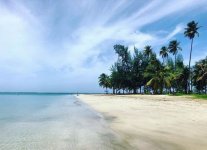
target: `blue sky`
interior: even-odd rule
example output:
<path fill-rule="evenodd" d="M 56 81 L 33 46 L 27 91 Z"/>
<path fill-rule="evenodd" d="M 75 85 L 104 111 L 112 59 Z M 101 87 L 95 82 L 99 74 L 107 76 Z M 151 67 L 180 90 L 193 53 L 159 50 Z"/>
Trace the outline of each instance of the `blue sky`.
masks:
<path fill-rule="evenodd" d="M 135 46 L 141 51 L 145 45 L 152 45 L 155 51 L 158 52 L 160 47 L 168 44 L 169 41 L 175 39 L 179 40 L 183 49 L 182 52 L 186 64 L 188 62 L 189 52 L 189 40 L 183 36 L 183 30 L 188 21 L 195 20 L 203 27 L 200 30 L 200 37 L 195 39 L 193 55 L 192 61 L 194 62 L 207 56 L 207 0 L 173 0 L 169 1 L 163 0 L 83 0 L 0 0 L 0 91 L 30 91 L 53 92 L 102 92 L 103 90 L 98 87 L 97 78 L 103 72 L 109 73 L 108 69 L 116 59 L 113 48 L 113 44 L 124 44 L 131 49 Z"/>

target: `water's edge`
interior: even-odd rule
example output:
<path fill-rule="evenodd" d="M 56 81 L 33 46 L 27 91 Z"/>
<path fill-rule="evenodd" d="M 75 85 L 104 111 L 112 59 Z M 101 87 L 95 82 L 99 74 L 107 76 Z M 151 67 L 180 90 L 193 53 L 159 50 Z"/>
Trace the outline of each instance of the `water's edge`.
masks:
<path fill-rule="evenodd" d="M 106 126 L 107 129 L 110 130 L 110 131 L 114 138 L 114 141 L 124 149 L 122 150 L 134 150 L 134 147 L 131 146 L 124 137 L 123 137 L 118 133 L 112 129 L 109 125 L 110 122 L 106 119 L 104 115 L 99 112 L 98 112 L 91 106 L 87 103 L 82 100 L 76 95 L 73 96 L 76 97 L 78 103 L 82 104 L 83 105 L 89 110 L 98 116 L 100 121 L 101 121 L 101 125 L 102 123 L 105 127 Z"/>

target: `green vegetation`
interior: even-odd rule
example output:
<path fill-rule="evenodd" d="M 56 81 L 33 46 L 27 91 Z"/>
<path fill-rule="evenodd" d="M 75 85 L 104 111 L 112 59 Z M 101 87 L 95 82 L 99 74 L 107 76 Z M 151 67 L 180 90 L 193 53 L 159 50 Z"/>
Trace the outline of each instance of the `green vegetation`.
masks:
<path fill-rule="evenodd" d="M 207 100 L 207 95 L 205 94 L 192 94 L 192 97 L 198 99 L 203 99 Z"/>
<path fill-rule="evenodd" d="M 102 88 L 106 88 L 106 94 L 108 92 L 107 89 L 108 88 L 110 87 L 110 77 L 107 75 L 103 73 L 99 76 L 99 86 L 104 87 Z"/>
<path fill-rule="evenodd" d="M 191 45 L 189 63 L 187 67 L 183 62 L 183 58 L 180 53 L 182 49 L 179 42 L 176 40 L 171 40 L 167 46 L 162 46 L 160 50 L 159 54 L 162 58 L 162 62 L 157 58 L 157 54 L 153 50 L 153 48 L 149 45 L 145 46 L 143 50 L 138 50 L 135 46 L 132 54 L 125 45 L 115 45 L 114 50 L 118 57 L 116 62 L 110 67 L 111 75 L 101 74 L 99 78 L 99 85 L 107 90 L 107 88 L 113 89 L 113 94 L 137 93 L 148 94 L 172 94 L 183 93 L 187 94 L 194 93 L 196 98 L 202 97 L 206 97 L 197 94 L 207 94 L 207 57 L 195 63 L 195 65 L 191 67 L 191 62 L 192 48 L 193 42 L 195 35 L 198 35 L 198 23 L 193 21 L 189 23 L 185 29 L 184 35 L 191 40 Z M 170 55 L 170 53 L 174 58 L 173 60 Z"/>
<path fill-rule="evenodd" d="M 207 95 L 205 94 L 186 94 L 180 93 L 176 93 L 174 94 L 169 94 L 169 96 L 188 96 L 189 98 L 189 96 L 194 99 L 200 99 L 207 100 Z"/>

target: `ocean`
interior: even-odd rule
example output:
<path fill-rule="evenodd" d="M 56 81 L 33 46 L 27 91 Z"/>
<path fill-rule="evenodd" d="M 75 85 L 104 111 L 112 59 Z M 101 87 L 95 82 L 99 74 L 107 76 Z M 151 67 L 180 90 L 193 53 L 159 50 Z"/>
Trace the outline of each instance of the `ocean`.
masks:
<path fill-rule="evenodd" d="M 120 137 L 109 128 L 101 115 L 97 113 L 88 106 L 77 99 L 74 95 L 68 94 L 44 94 L 32 93 L 28 94 L 20 93 L 4 93 L 0 95 L 0 150 L 110 150 L 115 149 L 119 150 L 123 149 L 127 149 L 126 145 Z"/>

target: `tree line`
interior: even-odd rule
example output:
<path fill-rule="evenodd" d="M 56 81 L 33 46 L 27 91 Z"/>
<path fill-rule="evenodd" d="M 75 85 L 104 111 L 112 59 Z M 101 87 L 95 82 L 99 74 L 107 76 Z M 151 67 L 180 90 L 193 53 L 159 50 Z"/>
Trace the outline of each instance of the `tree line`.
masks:
<path fill-rule="evenodd" d="M 143 50 L 138 50 L 135 46 L 132 54 L 128 48 L 123 45 L 118 44 L 114 46 L 114 50 L 118 57 L 116 62 L 111 66 L 110 71 L 110 75 L 103 73 L 99 76 L 99 85 L 106 89 L 106 93 L 109 91 L 107 90 L 112 88 L 113 94 L 135 93 L 156 94 L 179 93 L 207 93 L 207 57 L 203 59 L 196 62 L 194 66 L 191 66 L 191 62 L 193 46 L 194 39 L 199 36 L 198 31 L 200 27 L 197 22 L 192 21 L 187 24 L 184 33 L 185 37 L 189 38 L 190 42 L 189 60 L 189 64 L 187 65 L 184 64 L 182 55 L 178 52 L 183 50 L 182 49 L 179 42 L 175 40 L 170 41 L 168 45 L 160 48 L 159 54 L 163 60 L 158 59 L 157 54 L 153 50 L 153 48 L 149 45 L 145 46 Z M 170 55 L 173 55 L 173 60 L 172 57 Z"/>

